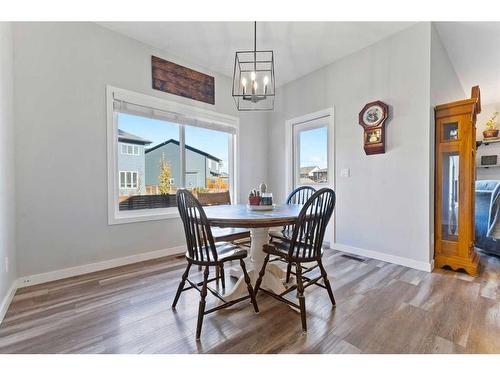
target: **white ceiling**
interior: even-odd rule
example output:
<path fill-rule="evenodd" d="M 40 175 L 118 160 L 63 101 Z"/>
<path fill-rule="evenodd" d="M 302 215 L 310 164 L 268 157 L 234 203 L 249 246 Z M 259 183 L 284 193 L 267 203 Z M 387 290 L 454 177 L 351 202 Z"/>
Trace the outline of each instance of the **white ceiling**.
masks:
<path fill-rule="evenodd" d="M 257 22 L 257 49 L 273 49 L 275 54 L 276 85 L 283 85 L 402 30 L 414 24 L 413 22 Z M 99 22 L 100 25 L 152 46 L 169 52 L 185 60 L 227 76 L 232 76 L 235 51 L 253 49 L 253 22 Z"/>
<path fill-rule="evenodd" d="M 469 95 L 472 86 L 479 85 L 481 90 L 481 98 L 483 104 L 500 103 L 500 22 L 437 22 L 436 27 L 466 94 Z"/>

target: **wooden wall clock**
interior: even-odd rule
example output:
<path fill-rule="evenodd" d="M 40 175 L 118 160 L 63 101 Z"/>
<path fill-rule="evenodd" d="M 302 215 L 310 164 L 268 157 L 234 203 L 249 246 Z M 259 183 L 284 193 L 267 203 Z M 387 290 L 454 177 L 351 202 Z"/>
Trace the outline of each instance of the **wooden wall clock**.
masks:
<path fill-rule="evenodd" d="M 366 155 L 385 153 L 385 122 L 388 117 L 388 105 L 380 101 L 374 101 L 365 105 L 359 114 L 359 123 L 364 129 L 364 148 Z"/>

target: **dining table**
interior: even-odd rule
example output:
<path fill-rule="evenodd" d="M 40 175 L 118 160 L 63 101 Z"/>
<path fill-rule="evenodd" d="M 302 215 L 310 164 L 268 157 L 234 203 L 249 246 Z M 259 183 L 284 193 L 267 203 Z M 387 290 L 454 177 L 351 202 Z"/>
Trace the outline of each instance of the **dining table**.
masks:
<path fill-rule="evenodd" d="M 263 250 L 263 246 L 269 243 L 269 232 L 271 228 L 294 224 L 298 217 L 302 207 L 300 204 L 282 204 L 274 205 L 272 209 L 268 210 L 255 210 L 245 204 L 238 204 L 234 205 L 229 205 L 209 206 L 204 208 L 207 219 L 211 226 L 225 228 L 245 228 L 250 230 L 251 241 L 250 246 L 250 255 L 245 262 L 251 282 L 254 287 L 266 255 Z M 286 271 L 279 267 L 275 261 L 267 265 L 265 274 L 262 281 L 261 288 L 267 289 L 279 294 L 285 291 L 284 279 L 286 275 Z M 246 284 L 241 273 L 241 268 L 230 268 L 230 275 L 238 278 L 238 280 L 230 290 L 224 294 L 224 299 L 229 301 L 240 297 L 248 293 Z"/>

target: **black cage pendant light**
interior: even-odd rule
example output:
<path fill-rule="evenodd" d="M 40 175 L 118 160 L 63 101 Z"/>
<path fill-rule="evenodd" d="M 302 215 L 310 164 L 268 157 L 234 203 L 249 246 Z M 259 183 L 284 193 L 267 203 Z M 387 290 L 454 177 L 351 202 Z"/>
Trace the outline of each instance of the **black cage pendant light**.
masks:
<path fill-rule="evenodd" d="M 274 109 L 275 85 L 274 58 L 273 51 L 269 50 L 257 51 L 256 40 L 256 22 L 254 22 L 254 47 L 253 51 L 237 51 L 235 57 L 235 62 L 233 76 L 233 80 L 232 95 L 239 111 L 269 111 Z"/>

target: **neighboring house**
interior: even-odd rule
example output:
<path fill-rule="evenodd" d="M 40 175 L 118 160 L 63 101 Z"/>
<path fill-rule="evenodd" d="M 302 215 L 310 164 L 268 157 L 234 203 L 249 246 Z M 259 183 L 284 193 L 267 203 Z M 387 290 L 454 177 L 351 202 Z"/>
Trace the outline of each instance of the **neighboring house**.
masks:
<path fill-rule="evenodd" d="M 309 173 L 312 171 L 319 168 L 316 166 L 309 166 L 307 167 L 301 167 L 300 170 L 300 178 L 309 178 L 313 176 Z"/>
<path fill-rule="evenodd" d="M 300 167 L 300 181 L 302 184 L 313 183 L 318 183 L 327 182 L 327 176 L 328 172 L 327 168 L 320 168 L 317 166 L 310 166 L 306 167 Z"/>
<path fill-rule="evenodd" d="M 312 173 L 312 180 L 313 180 L 317 183 L 322 183 L 327 182 L 327 176 L 328 172 L 327 168 L 317 168 L 313 170 L 309 173 Z"/>
<path fill-rule="evenodd" d="M 170 164 L 172 178 L 171 186 L 175 188 L 179 187 L 180 181 L 180 156 L 179 141 L 170 139 L 149 149 L 145 149 L 145 156 L 146 174 L 145 183 L 148 189 L 155 192 L 155 188 L 159 185 L 160 168 L 162 157 Z M 221 176 L 222 160 L 205 152 L 190 146 L 186 144 L 186 188 L 207 188 L 207 178 L 216 177 Z"/>
<path fill-rule="evenodd" d="M 118 132 L 118 168 L 119 174 L 118 179 L 120 196 L 126 196 L 145 193 L 145 159 L 144 154 L 145 150 L 145 146 L 151 144 L 151 141 L 145 139 L 135 135 L 131 134 L 119 129 Z"/>

